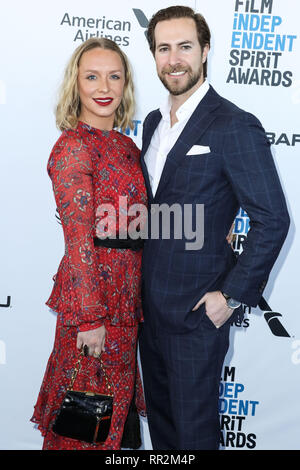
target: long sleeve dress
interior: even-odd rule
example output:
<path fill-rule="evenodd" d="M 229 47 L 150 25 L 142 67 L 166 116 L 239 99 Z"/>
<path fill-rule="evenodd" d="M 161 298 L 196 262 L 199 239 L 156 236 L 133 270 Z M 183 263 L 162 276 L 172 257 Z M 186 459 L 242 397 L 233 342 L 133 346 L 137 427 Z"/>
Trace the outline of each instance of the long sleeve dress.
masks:
<path fill-rule="evenodd" d="M 134 387 L 136 342 L 138 325 L 143 319 L 141 300 L 141 262 L 142 250 L 114 249 L 94 245 L 94 237 L 116 228 L 116 236 L 129 225 L 134 216 L 126 217 L 126 209 L 136 203 L 146 207 L 146 191 L 139 161 L 140 152 L 131 139 L 114 130 L 101 131 L 79 121 L 77 128 L 64 131 L 52 149 L 47 168 L 52 182 L 54 194 L 64 234 L 65 252 L 55 276 L 53 290 L 46 304 L 58 314 L 54 347 L 49 359 L 32 420 L 37 424 L 44 437 L 43 449 L 120 449 L 123 428 Z M 100 355 L 114 389 L 114 409 L 110 434 L 105 444 L 90 444 L 56 435 L 51 429 L 69 383 L 78 357 L 76 342 L 78 332 L 97 328 L 104 324 L 107 331 L 105 343 L 105 352 Z M 103 393 L 107 391 L 99 360 L 92 357 L 83 358 L 81 374 L 76 379 L 75 388 Z M 139 402 L 137 404 L 141 414 L 143 407 L 140 378 L 138 372 L 137 381 Z M 111 210 L 105 212 L 105 207 Z"/>

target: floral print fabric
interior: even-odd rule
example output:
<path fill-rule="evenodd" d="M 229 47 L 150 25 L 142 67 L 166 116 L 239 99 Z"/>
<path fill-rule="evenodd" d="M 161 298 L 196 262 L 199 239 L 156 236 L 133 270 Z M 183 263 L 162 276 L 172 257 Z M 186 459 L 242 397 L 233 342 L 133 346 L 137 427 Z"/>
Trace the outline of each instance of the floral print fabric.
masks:
<path fill-rule="evenodd" d="M 50 356 L 32 419 L 44 435 L 44 449 L 96 449 L 119 449 L 124 425 L 134 388 L 136 347 L 138 324 L 143 318 L 141 303 L 141 250 L 116 249 L 94 246 L 94 237 L 112 228 L 112 224 L 105 224 L 105 215 L 98 209 L 104 204 L 110 204 L 115 210 L 113 214 L 117 237 L 120 230 L 125 230 L 131 219 L 124 217 L 124 200 L 128 206 L 135 204 L 146 204 L 146 191 L 139 161 L 140 152 L 131 139 L 115 131 L 101 131 L 79 121 L 77 129 L 64 131 L 53 148 L 48 163 L 48 172 L 52 181 L 55 199 L 64 234 L 65 252 L 54 279 L 54 287 L 46 304 L 58 313 L 54 347 Z M 51 429 L 65 394 L 78 357 L 76 342 L 78 332 L 97 328 L 104 324 L 106 328 L 105 352 L 101 355 L 106 371 L 114 385 L 114 410 L 110 434 L 104 445 L 89 444 L 55 435 Z M 107 392 L 99 361 L 91 356 L 83 359 L 82 372 L 76 381 L 77 390 L 87 390 L 103 393 Z M 137 367 L 136 380 L 136 403 L 140 414 L 145 414 L 145 405 L 139 371 Z"/>
<path fill-rule="evenodd" d="M 117 237 L 120 226 L 124 230 L 124 223 L 129 224 L 131 219 L 121 215 L 125 201 L 128 207 L 134 204 L 146 204 L 146 191 L 139 161 L 140 152 L 130 138 L 115 131 L 101 131 L 79 122 L 77 129 L 64 131 L 52 150 L 48 164 L 48 171 L 52 181 L 55 198 L 64 233 L 65 243 L 65 254 L 61 261 L 58 271 L 54 278 L 54 288 L 47 303 L 54 311 L 62 313 L 66 325 L 78 326 L 81 331 L 101 326 L 105 321 L 114 326 L 133 326 L 142 320 L 142 314 L 140 288 L 141 280 L 141 251 L 134 251 L 127 249 L 109 249 L 102 247 L 94 247 L 93 239 L 97 234 L 97 226 L 101 232 L 106 228 L 103 222 L 105 216 L 97 217 L 97 211 L 105 204 L 109 204 L 115 208 L 115 224 Z"/>

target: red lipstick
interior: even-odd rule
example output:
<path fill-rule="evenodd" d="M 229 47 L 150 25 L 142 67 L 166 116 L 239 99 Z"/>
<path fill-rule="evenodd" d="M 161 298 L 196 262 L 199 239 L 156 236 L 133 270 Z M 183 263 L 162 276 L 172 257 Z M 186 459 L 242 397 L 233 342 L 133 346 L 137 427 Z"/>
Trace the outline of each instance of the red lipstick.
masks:
<path fill-rule="evenodd" d="M 107 106 L 111 104 L 113 100 L 113 98 L 109 97 L 104 97 L 102 98 L 93 98 L 94 101 L 100 106 Z"/>

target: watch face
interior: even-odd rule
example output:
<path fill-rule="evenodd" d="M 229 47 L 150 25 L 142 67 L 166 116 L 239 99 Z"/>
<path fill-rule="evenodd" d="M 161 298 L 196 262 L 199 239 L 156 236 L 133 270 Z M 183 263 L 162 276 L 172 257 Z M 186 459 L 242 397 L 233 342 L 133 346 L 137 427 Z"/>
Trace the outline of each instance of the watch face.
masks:
<path fill-rule="evenodd" d="M 242 303 L 232 298 L 230 298 L 227 300 L 227 304 L 229 308 L 234 309 L 238 308 L 241 304 Z"/>

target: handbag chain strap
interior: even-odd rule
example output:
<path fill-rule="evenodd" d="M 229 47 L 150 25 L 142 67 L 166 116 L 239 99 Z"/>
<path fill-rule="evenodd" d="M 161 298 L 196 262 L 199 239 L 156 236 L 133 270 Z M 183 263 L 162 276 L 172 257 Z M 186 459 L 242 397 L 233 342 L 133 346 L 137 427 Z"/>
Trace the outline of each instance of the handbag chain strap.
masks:
<path fill-rule="evenodd" d="M 79 355 L 78 359 L 75 365 L 71 378 L 70 384 L 68 388 L 68 390 L 73 390 L 74 383 L 78 374 L 81 370 L 81 362 L 84 355 L 83 351 L 81 351 Z M 105 372 L 103 363 L 101 359 L 99 359 L 101 366 L 102 371 L 106 382 L 106 386 L 109 392 L 109 394 L 111 394 L 112 384 L 109 380 Z"/>

